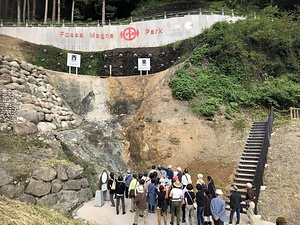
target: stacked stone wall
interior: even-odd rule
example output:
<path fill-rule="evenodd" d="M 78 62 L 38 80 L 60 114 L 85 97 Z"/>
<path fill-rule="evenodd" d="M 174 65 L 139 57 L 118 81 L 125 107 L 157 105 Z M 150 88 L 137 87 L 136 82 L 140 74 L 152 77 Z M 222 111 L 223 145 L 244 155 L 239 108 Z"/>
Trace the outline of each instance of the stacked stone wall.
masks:
<path fill-rule="evenodd" d="M 31 178 L 22 183 L 18 181 L 5 170 L 0 167 L 0 194 L 1 194 L 13 199 L 17 199 L 26 203 L 36 205 L 51 207 L 64 214 L 70 213 L 70 211 L 84 202 L 89 200 L 92 196 L 92 192 L 90 188 L 87 179 L 83 177 L 83 168 L 77 165 L 67 166 L 60 165 L 56 167 L 46 167 L 33 171 Z"/>
<path fill-rule="evenodd" d="M 80 124 L 82 120 L 68 108 L 58 94 L 51 85 L 47 77 L 47 73 L 45 69 L 13 58 L 9 56 L 0 56 L 0 127 L 2 131 L 7 130 L 20 134 L 27 134 L 39 132 L 46 132 L 58 129 L 69 129 Z"/>

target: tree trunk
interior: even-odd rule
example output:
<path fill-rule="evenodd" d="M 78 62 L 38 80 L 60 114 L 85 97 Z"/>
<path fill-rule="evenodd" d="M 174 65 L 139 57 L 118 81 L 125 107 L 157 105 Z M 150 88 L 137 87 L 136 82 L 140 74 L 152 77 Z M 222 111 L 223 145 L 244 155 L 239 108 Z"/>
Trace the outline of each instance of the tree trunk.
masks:
<path fill-rule="evenodd" d="M 23 19 L 22 18 L 24 25 L 26 22 L 26 5 L 27 1 L 25 0 L 23 2 L 23 13 L 22 17 Z"/>
<path fill-rule="evenodd" d="M 105 25 L 105 0 L 102 0 L 102 25 Z"/>
<path fill-rule="evenodd" d="M 72 4 L 71 17 L 71 22 L 73 25 L 74 19 L 74 12 L 75 4 L 75 0 L 72 0 Z"/>
<path fill-rule="evenodd" d="M 60 0 L 58 0 L 58 7 L 57 11 L 58 9 L 57 16 L 57 21 L 59 25 L 60 23 L 60 16 L 61 4 Z"/>
<path fill-rule="evenodd" d="M 48 9 L 48 0 L 45 0 L 45 6 L 44 19 L 44 23 L 47 23 L 47 19 Z"/>
<path fill-rule="evenodd" d="M 21 0 L 18 0 L 17 3 L 17 25 L 20 26 L 21 24 Z"/>
<path fill-rule="evenodd" d="M 36 0 L 33 0 L 32 7 L 32 20 L 36 20 Z"/>
<path fill-rule="evenodd" d="M 29 24 L 30 21 L 30 0 L 27 0 L 27 18 Z"/>
<path fill-rule="evenodd" d="M 5 7 L 2 9 L 4 10 L 3 13 L 3 18 L 6 19 L 7 19 L 9 14 L 8 15 L 9 10 L 11 10 L 9 7 L 9 0 L 5 0 Z"/>
<path fill-rule="evenodd" d="M 54 23 L 56 19 L 56 0 L 53 0 L 52 11 L 52 22 Z"/>

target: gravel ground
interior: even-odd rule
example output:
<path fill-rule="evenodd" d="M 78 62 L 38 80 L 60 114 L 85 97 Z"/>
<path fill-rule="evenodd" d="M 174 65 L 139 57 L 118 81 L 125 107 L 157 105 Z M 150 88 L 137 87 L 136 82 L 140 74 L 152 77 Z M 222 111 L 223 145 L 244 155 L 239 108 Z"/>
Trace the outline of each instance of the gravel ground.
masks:
<path fill-rule="evenodd" d="M 300 177 L 299 173 L 300 167 L 300 124 L 300 120 L 296 121 L 291 121 L 287 124 L 278 126 L 274 125 L 271 141 L 271 147 L 268 156 L 268 163 L 264 177 L 264 185 L 266 185 L 266 189 L 261 192 L 259 202 L 259 212 L 262 216 L 262 219 L 269 221 L 275 221 L 278 216 L 284 216 L 287 220 L 289 224 L 298 224 L 300 220 L 300 193 L 297 191 L 300 183 Z"/>

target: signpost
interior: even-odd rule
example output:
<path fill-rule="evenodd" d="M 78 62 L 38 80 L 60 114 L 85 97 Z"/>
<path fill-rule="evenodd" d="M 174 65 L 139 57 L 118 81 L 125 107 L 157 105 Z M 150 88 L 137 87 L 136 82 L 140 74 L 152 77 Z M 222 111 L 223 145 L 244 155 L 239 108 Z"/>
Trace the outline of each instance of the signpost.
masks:
<path fill-rule="evenodd" d="M 76 76 L 78 73 L 78 68 L 80 68 L 81 59 L 81 55 L 77 54 L 69 53 L 67 55 L 67 65 L 69 68 L 69 73 L 71 73 L 71 68 L 74 67 L 76 68 Z"/>
<path fill-rule="evenodd" d="M 149 72 L 151 68 L 150 63 L 150 58 L 138 58 L 138 70 L 140 71 L 140 75 L 142 75 L 142 71 L 146 71 L 146 75 L 148 75 L 148 70 Z"/>

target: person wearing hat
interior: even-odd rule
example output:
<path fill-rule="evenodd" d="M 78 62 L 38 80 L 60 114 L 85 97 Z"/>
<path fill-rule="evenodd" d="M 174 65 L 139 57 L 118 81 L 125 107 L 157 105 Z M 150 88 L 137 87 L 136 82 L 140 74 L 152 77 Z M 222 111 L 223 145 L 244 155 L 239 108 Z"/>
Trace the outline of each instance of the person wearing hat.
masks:
<path fill-rule="evenodd" d="M 125 198 L 128 198 L 129 189 L 130 183 L 132 179 L 131 171 L 128 169 L 126 174 L 125 177 Z"/>
<path fill-rule="evenodd" d="M 178 180 L 173 183 L 173 187 L 171 191 L 169 196 L 171 201 L 171 219 L 170 224 L 174 224 L 174 220 L 175 212 L 176 210 L 176 214 L 177 224 L 178 225 L 180 224 L 181 212 L 180 214 L 183 198 L 183 193 L 182 191 L 180 182 Z"/>
<path fill-rule="evenodd" d="M 252 188 L 252 184 L 251 183 L 247 183 L 246 185 L 247 191 L 245 201 L 248 206 L 247 212 L 247 216 L 249 220 L 250 224 L 250 225 L 254 225 L 255 223 L 254 218 L 254 214 L 255 202 L 254 202 L 256 194 Z"/>
<path fill-rule="evenodd" d="M 147 208 L 147 204 L 146 199 L 147 201 L 146 192 L 143 184 L 141 184 L 135 189 L 137 190 L 137 194 L 134 200 L 135 208 L 136 209 L 134 217 L 134 221 L 133 225 L 137 225 L 138 220 L 141 214 L 144 220 L 144 224 L 147 225 L 149 224 Z"/>
<path fill-rule="evenodd" d="M 232 189 L 232 192 L 230 196 L 230 211 L 229 224 L 232 224 L 233 218 L 234 213 L 236 213 L 237 220 L 236 221 L 236 225 L 238 225 L 240 222 L 240 214 L 241 206 L 242 198 L 240 194 L 240 193 L 237 192 L 238 189 L 237 186 L 234 185 Z"/>
<path fill-rule="evenodd" d="M 222 199 L 223 193 L 221 189 L 217 189 L 216 192 L 217 197 L 212 199 L 211 202 L 211 206 L 210 206 L 214 221 L 214 224 L 217 225 L 224 225 L 224 224 L 227 220 L 225 205 L 225 201 Z"/>
<path fill-rule="evenodd" d="M 168 167 L 166 168 L 159 165 L 158 168 L 159 171 L 164 170 L 166 171 L 167 175 L 167 177 L 170 181 L 171 182 L 173 178 L 174 174 L 174 171 L 172 169 L 172 165 L 168 165 Z"/>
<path fill-rule="evenodd" d="M 278 217 L 276 220 L 276 225 L 287 225 L 287 222 L 285 218 L 283 217 Z"/>

